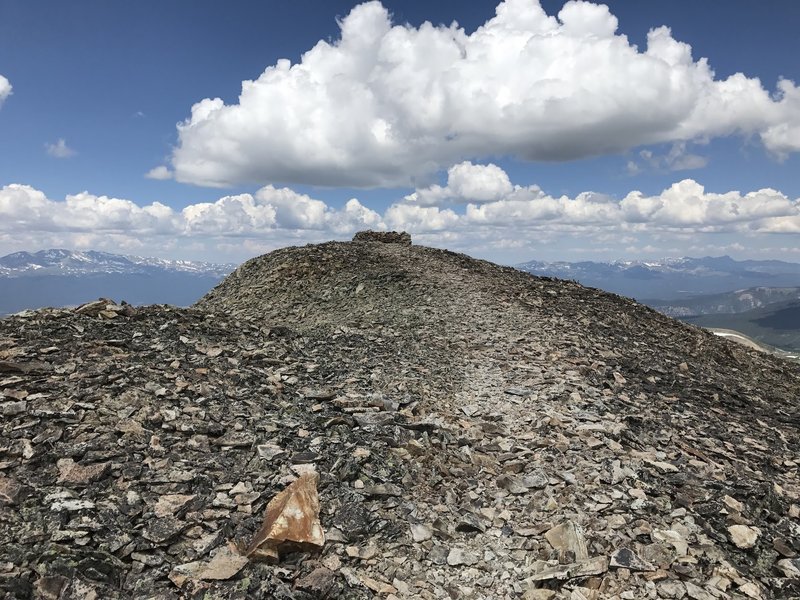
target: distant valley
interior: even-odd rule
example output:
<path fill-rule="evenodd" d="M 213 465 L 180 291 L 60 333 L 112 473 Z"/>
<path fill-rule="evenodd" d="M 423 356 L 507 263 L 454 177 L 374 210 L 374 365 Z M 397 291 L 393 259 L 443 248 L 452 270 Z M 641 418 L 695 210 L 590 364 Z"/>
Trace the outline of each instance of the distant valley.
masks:
<path fill-rule="evenodd" d="M 132 304 L 147 304 L 160 303 L 186 306 L 201 298 L 237 265 L 126 256 L 96 251 L 73 251 L 61 249 L 51 249 L 37 252 L 19 252 L 0 257 L 0 314 L 10 314 L 21 310 L 52 306 L 65 306 L 76 305 L 101 297 L 124 300 Z"/>
<path fill-rule="evenodd" d="M 733 330 L 744 334 L 755 341 L 790 352 L 800 353 L 800 299 L 788 302 L 779 302 L 755 309 L 742 312 L 727 314 L 709 314 L 682 318 L 687 322 L 708 328 Z"/>
<path fill-rule="evenodd" d="M 693 297 L 682 301 L 664 301 L 652 300 L 643 302 L 663 313 L 706 328 L 738 331 L 757 342 L 794 353 L 800 353 L 800 287 L 780 288 L 769 288 L 759 287 L 725 293 Z"/>
<path fill-rule="evenodd" d="M 738 261 L 725 256 L 719 257 L 665 259 L 658 261 L 579 262 L 575 263 L 530 261 L 517 267 L 534 274 L 575 280 L 585 285 L 631 297 L 665 314 L 706 328 L 737 331 L 760 344 L 794 353 L 800 352 L 800 264 L 778 261 Z"/>

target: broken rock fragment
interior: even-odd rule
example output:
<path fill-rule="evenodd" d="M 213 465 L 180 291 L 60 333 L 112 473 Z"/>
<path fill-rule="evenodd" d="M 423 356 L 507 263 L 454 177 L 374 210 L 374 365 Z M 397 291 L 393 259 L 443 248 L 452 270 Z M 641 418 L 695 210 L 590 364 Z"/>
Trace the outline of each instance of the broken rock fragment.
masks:
<path fill-rule="evenodd" d="M 362 502 L 346 502 L 341 506 L 332 519 L 332 525 L 341 531 L 348 541 L 356 541 L 366 536 L 369 532 L 372 522 L 372 518 L 369 512 Z"/>
<path fill-rule="evenodd" d="M 83 465 L 77 464 L 72 458 L 66 458 L 56 461 L 60 474 L 57 482 L 79 485 L 86 485 L 99 480 L 106 476 L 110 470 L 111 464 L 108 462 Z"/>
<path fill-rule="evenodd" d="M 473 514 L 467 513 L 462 515 L 455 528 L 457 532 L 464 532 L 468 533 L 479 532 L 483 532 L 487 529 L 485 523 L 479 518 Z"/>
<path fill-rule="evenodd" d="M 644 560 L 640 557 L 632 550 L 628 548 L 620 548 L 611 555 L 609 566 L 619 568 L 625 568 L 636 571 L 655 571 L 656 569 L 653 565 Z"/>
<path fill-rule="evenodd" d="M 608 560 L 602 556 L 569 564 L 550 564 L 542 561 L 538 561 L 533 565 L 534 573 L 529 579 L 529 581 L 562 580 L 601 574 L 606 572 L 608 568 Z"/>
<path fill-rule="evenodd" d="M 219 549 L 210 561 L 197 561 L 176 566 L 169 574 L 170 579 L 177 587 L 182 587 L 187 580 L 227 580 L 238 574 L 248 561 L 247 557 L 242 556 L 233 548 L 226 545 Z"/>
<path fill-rule="evenodd" d="M 410 526 L 412 538 L 414 542 L 422 542 L 431 539 L 433 535 L 432 529 L 422 524 L 411 524 Z"/>
<path fill-rule="evenodd" d="M 45 600 L 57 600 L 61 597 L 62 591 L 67 581 L 66 577 L 55 575 L 57 576 L 47 576 L 39 578 L 36 582 L 35 589 L 38 595 Z"/>
<path fill-rule="evenodd" d="M 581 529 L 577 524 L 572 521 L 565 521 L 565 522 L 552 528 L 545 533 L 545 537 L 554 549 L 562 551 L 571 551 L 577 561 L 588 559 L 588 552 L 585 538 Z"/>
<path fill-rule="evenodd" d="M 14 479 L 0 475 L 0 504 L 4 504 L 13 505 L 19 503 L 28 494 L 29 490 Z"/>
<path fill-rule="evenodd" d="M 777 567 L 783 572 L 786 577 L 800 580 L 800 559 L 782 559 L 777 562 Z"/>
<path fill-rule="evenodd" d="M 324 546 L 325 538 L 319 518 L 320 505 L 317 490 L 317 483 L 319 476 L 316 472 L 309 472 L 302 475 L 271 500 L 267 506 L 263 525 L 244 552 L 247 557 L 260 558 L 270 561 L 278 561 L 280 551 L 294 549 L 320 550 Z"/>
<path fill-rule="evenodd" d="M 181 533 L 187 527 L 186 523 L 170 517 L 166 517 L 152 520 L 142 532 L 142 536 L 146 539 L 158 545 L 162 545 L 168 543 Z"/>
<path fill-rule="evenodd" d="M 519 478 L 507 475 L 503 475 L 497 478 L 497 485 L 502 488 L 515 495 L 519 495 L 527 493 L 529 488 L 522 483 Z"/>
<path fill-rule="evenodd" d="M 368 486 L 364 488 L 364 492 L 367 496 L 379 498 L 397 497 L 402 496 L 402 489 L 398 486 L 391 484 L 379 484 L 377 485 Z"/>
<path fill-rule="evenodd" d="M 324 598 L 329 595 L 335 583 L 335 572 L 323 566 L 315 569 L 297 581 L 295 587 L 300 590 L 320 598 Z"/>
<path fill-rule="evenodd" d="M 754 547 L 761 533 L 758 528 L 741 525 L 733 525 L 728 527 L 729 536 L 731 540 L 738 548 L 747 549 Z"/>
<path fill-rule="evenodd" d="M 461 548 L 452 548 L 449 552 L 447 558 L 447 564 L 451 566 L 466 565 L 471 565 L 476 564 L 479 560 L 478 556 Z"/>
<path fill-rule="evenodd" d="M 195 495 L 177 494 L 170 494 L 161 496 L 154 506 L 154 512 L 157 517 L 166 517 L 171 516 L 185 508 L 196 496 Z"/>
<path fill-rule="evenodd" d="M 24 414 L 27 410 L 27 402 L 23 400 L 19 400 L 21 401 L 0 403 L 0 412 L 3 416 L 8 417 Z"/>
<path fill-rule="evenodd" d="M 527 590 L 523 596 L 523 600 L 551 600 L 555 597 L 556 593 L 555 591 L 541 588 L 535 588 Z"/>

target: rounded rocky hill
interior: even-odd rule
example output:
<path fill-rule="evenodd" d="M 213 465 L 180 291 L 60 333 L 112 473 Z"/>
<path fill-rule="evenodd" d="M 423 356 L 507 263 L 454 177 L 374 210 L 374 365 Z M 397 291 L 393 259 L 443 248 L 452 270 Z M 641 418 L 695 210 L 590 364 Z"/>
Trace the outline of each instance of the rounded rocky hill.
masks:
<path fill-rule="evenodd" d="M 283 249 L 248 261 L 190 310 L 97 303 L 76 310 L 42 311 L 0 320 L 0 406 L 4 414 L 0 451 L 0 588 L 13 597 L 82 597 L 333 598 L 724 599 L 797 597 L 800 592 L 800 481 L 800 372 L 797 365 L 751 351 L 620 297 L 565 281 L 537 277 L 446 251 L 412 245 L 407 235 L 362 233 L 353 241 Z M 288 548 L 266 547 L 271 563 L 256 560 L 278 500 L 319 509 L 323 534 Z M 317 482 L 318 500 L 308 489 L 286 501 L 285 492 Z"/>

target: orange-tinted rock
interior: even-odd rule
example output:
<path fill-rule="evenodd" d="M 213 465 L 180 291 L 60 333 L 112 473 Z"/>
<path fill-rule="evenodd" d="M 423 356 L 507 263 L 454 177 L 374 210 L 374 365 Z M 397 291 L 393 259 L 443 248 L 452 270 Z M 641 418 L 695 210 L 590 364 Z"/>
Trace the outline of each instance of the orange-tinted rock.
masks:
<path fill-rule="evenodd" d="M 280 551 L 291 549 L 318 550 L 324 546 L 325 538 L 319 518 L 320 505 L 317 490 L 318 473 L 305 473 L 272 499 L 267 506 L 265 517 L 262 527 L 245 550 L 245 554 L 249 557 L 260 558 L 271 561 L 277 561 Z"/>

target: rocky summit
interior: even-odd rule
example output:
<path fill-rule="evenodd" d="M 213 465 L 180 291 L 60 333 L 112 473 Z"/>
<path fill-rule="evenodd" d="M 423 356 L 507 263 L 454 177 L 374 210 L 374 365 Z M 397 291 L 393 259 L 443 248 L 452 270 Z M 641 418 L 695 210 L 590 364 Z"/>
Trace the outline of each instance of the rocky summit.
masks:
<path fill-rule="evenodd" d="M 11 598 L 348 598 L 691 599 L 800 598 L 800 367 L 747 349 L 628 300 L 568 281 L 539 277 L 446 251 L 412 245 L 406 234 L 361 233 L 353 241 L 282 249 L 247 262 L 192 308 L 135 307 L 102 300 L 74 309 L 28 311 L 0 321 L 0 595 Z"/>

